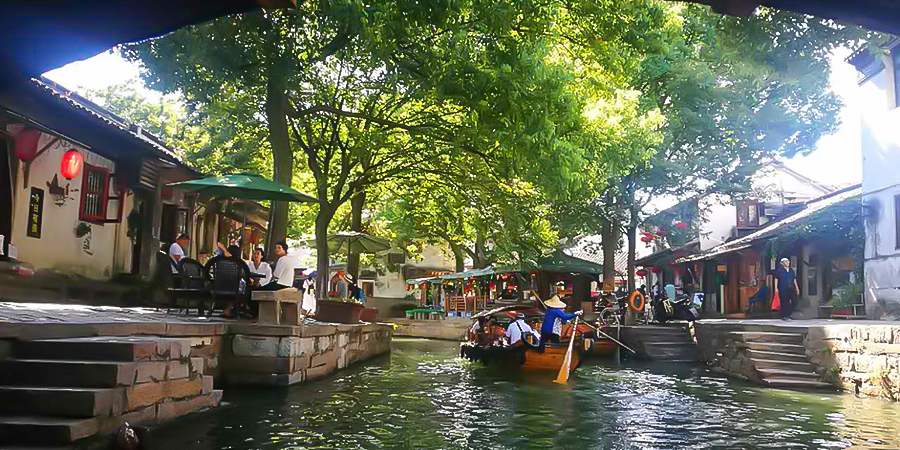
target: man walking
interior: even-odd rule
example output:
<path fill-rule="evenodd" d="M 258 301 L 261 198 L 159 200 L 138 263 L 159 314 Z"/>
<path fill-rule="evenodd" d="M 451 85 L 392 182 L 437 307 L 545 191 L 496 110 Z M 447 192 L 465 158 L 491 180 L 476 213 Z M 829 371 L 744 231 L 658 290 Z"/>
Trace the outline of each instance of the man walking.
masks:
<path fill-rule="evenodd" d="M 775 289 L 775 293 L 780 299 L 782 320 L 787 321 L 792 320 L 790 317 L 799 302 L 799 288 L 796 281 L 796 272 L 792 269 L 788 258 L 782 258 L 775 274 L 776 280 Z"/>

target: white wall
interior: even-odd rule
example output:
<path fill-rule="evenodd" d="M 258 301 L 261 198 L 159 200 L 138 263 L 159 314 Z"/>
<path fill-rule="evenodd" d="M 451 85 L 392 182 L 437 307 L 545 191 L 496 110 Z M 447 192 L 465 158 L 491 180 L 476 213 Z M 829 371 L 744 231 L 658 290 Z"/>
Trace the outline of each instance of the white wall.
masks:
<path fill-rule="evenodd" d="M 900 256 L 895 227 L 898 213 L 894 206 L 894 195 L 900 195 L 900 174 L 897 170 L 900 165 L 900 112 L 896 107 L 893 92 L 893 68 L 889 58 L 884 58 L 885 69 L 865 81 L 860 87 L 859 94 L 867 108 L 863 111 L 861 131 L 863 166 L 863 201 L 867 208 L 865 264 L 866 310 L 868 318 L 900 318 Z"/>
<path fill-rule="evenodd" d="M 401 272 L 388 272 L 383 275 L 377 277 L 374 286 L 374 297 L 399 298 L 403 298 L 407 294 L 405 281 L 401 267 Z M 451 271 L 455 270 L 455 261 L 448 258 L 440 248 L 432 245 L 427 245 L 417 260 L 413 261 L 408 261 L 405 266 L 417 267 L 436 268 Z"/>
<path fill-rule="evenodd" d="M 729 240 L 732 230 L 736 225 L 736 212 L 735 207 L 730 197 L 718 194 L 714 194 L 701 199 L 699 203 L 699 208 L 705 213 L 704 222 L 700 228 L 699 232 L 700 250 L 704 251 L 721 244 Z"/>
<path fill-rule="evenodd" d="M 60 140 L 39 156 L 30 164 L 28 186 L 23 188 L 25 164 L 20 164 L 14 193 L 15 215 L 12 233 L 12 243 L 18 248 L 18 259 L 31 263 L 37 269 L 51 269 L 69 273 L 75 273 L 94 278 L 104 278 L 113 275 L 116 240 L 118 233 L 117 224 L 91 225 L 89 252 L 84 249 L 85 238 L 76 238 L 75 229 L 79 223 L 80 193 L 84 170 L 72 180 L 67 180 L 60 175 L 60 166 L 63 155 L 70 149 L 78 150 L 83 156 L 85 163 L 114 170 L 115 166 L 113 162 L 74 144 Z M 44 199 L 41 238 L 27 237 L 29 215 L 28 211 L 32 186 L 44 190 Z M 58 178 L 58 182 L 61 187 L 69 186 L 69 195 L 64 201 L 51 194 L 48 187 L 55 174 Z M 41 149 L 54 138 L 43 133 L 37 148 Z"/>

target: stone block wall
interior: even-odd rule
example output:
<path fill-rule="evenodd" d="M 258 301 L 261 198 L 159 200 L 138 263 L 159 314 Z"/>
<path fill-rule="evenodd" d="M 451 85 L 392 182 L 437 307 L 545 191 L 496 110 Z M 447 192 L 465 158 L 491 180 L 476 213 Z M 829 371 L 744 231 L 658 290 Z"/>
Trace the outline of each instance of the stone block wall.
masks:
<path fill-rule="evenodd" d="M 390 351 L 392 327 L 384 325 L 371 324 L 367 325 L 321 325 L 294 327 L 268 327 L 238 328 L 229 338 L 230 342 L 222 356 L 224 377 L 229 384 L 278 385 L 286 386 L 318 378 L 355 363 Z"/>
<path fill-rule="evenodd" d="M 704 326 L 698 323 L 696 328 L 698 349 L 701 355 L 701 360 L 707 363 L 714 372 L 745 380 L 760 383 L 761 379 L 750 360 L 750 356 L 744 347 L 740 346 L 740 342 L 733 337 L 732 332 L 744 330 L 742 326 L 726 324 L 714 326 Z"/>
<path fill-rule="evenodd" d="M 446 318 L 442 320 L 423 320 L 401 319 L 393 319 L 390 321 L 396 325 L 396 330 L 394 334 L 397 336 L 434 339 L 440 339 L 458 341 L 465 339 L 467 330 L 472 326 L 472 320 L 468 319 L 454 318 Z"/>
<path fill-rule="evenodd" d="M 842 388 L 846 391 L 860 395 L 900 400 L 900 326 L 880 325 L 876 324 L 853 324 L 820 326 L 810 327 L 804 344 L 812 362 L 822 368 L 826 380 Z"/>

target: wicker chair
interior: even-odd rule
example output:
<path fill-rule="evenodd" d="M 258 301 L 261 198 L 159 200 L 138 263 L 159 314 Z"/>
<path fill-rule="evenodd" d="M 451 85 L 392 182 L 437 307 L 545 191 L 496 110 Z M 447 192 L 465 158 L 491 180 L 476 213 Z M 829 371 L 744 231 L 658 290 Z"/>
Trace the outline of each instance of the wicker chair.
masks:
<path fill-rule="evenodd" d="M 190 305 L 190 301 L 194 299 L 198 299 L 198 315 L 203 316 L 205 312 L 205 300 L 210 297 L 210 291 L 207 286 L 207 279 L 205 275 L 205 266 L 193 259 L 189 258 L 183 258 L 178 262 L 178 267 L 180 275 L 180 285 L 176 290 L 177 299 L 183 298 L 188 300 L 188 308 Z M 213 312 L 211 306 L 209 313 Z"/>
<path fill-rule="evenodd" d="M 210 286 L 209 291 L 212 296 L 214 304 L 211 310 L 217 305 L 219 299 L 233 302 L 237 311 L 237 305 L 250 299 L 250 269 L 242 259 L 232 257 L 216 256 L 207 262 L 205 270 Z"/>

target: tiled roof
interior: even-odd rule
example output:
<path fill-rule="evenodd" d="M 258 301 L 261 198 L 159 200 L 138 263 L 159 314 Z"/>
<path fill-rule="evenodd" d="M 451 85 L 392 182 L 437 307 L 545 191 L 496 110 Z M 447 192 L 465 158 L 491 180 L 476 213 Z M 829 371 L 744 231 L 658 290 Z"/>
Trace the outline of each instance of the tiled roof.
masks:
<path fill-rule="evenodd" d="M 755 242 L 769 237 L 790 229 L 802 220 L 811 216 L 817 212 L 845 201 L 861 195 L 862 191 L 861 184 L 857 184 L 809 201 L 805 203 L 805 208 L 781 220 L 769 224 L 764 228 L 741 238 L 714 247 L 705 252 L 689 256 L 676 260 L 676 263 L 704 260 L 750 247 Z"/>
<path fill-rule="evenodd" d="M 129 124 L 111 112 L 50 80 L 44 79 L 32 79 L 33 83 L 45 92 L 58 100 L 63 104 L 84 113 L 129 136 L 139 144 L 157 153 L 161 158 L 186 167 L 181 159 L 174 151 L 153 135 L 135 126 Z"/>

